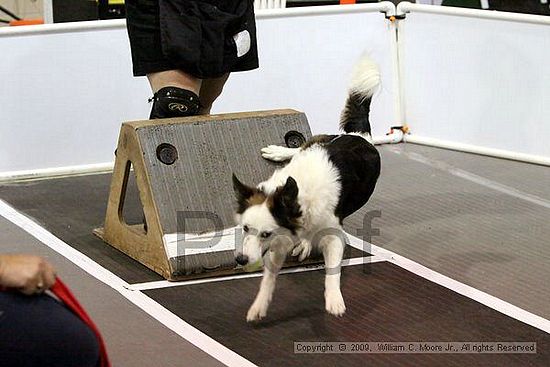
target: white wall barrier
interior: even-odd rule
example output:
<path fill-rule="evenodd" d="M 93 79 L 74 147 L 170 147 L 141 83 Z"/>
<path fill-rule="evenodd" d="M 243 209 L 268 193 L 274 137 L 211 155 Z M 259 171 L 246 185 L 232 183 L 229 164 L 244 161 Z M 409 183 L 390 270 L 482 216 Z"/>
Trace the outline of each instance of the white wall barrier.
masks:
<path fill-rule="evenodd" d="M 146 78 L 132 78 L 130 54 L 124 20 L 55 24 L 0 30 L 0 107 L 0 178 L 28 173 L 71 172 L 70 167 L 96 169 L 109 166 L 102 163 L 112 161 L 121 122 L 147 118 L 150 106 L 146 102 L 150 94 Z M 373 107 L 374 134 L 382 134 L 400 118 L 396 106 L 395 61 L 394 34 L 391 23 L 379 11 L 395 11 L 392 3 L 384 2 L 364 5 L 262 10 L 256 12 L 261 66 L 259 70 L 232 75 L 219 102 L 215 105 L 214 112 L 227 112 L 282 108 L 294 108 L 306 112 L 314 132 L 335 132 L 346 95 L 346 87 L 352 66 L 365 50 L 381 65 L 383 85 Z"/>
<path fill-rule="evenodd" d="M 399 74 L 397 68 L 394 26 L 379 11 L 395 11 L 391 2 L 365 5 L 259 10 L 257 18 L 261 68 L 256 71 L 233 74 L 213 112 L 227 112 L 282 108 L 294 108 L 306 112 L 314 133 L 336 132 L 340 110 L 343 106 L 351 66 L 365 50 L 381 65 L 383 86 L 374 101 L 372 116 L 375 135 L 383 135 L 391 125 L 407 122 L 413 132 L 408 141 L 550 165 L 550 145 L 545 142 L 550 134 L 550 74 L 547 70 L 547 61 L 550 57 L 550 17 L 400 3 L 398 12 L 407 13 L 406 19 L 399 21 Z M 146 101 L 150 94 L 145 78 L 133 78 L 124 21 L 100 21 L 0 29 L 0 81 L 0 179 L 14 175 L 59 172 L 94 170 L 110 167 L 121 121 L 146 118 L 150 109 Z"/>
<path fill-rule="evenodd" d="M 550 55 L 550 17 L 400 3 L 397 12 L 406 12 L 406 19 L 399 24 L 400 64 L 405 119 L 411 128 L 412 134 L 407 140 L 425 144 L 545 164 L 550 164 L 550 73 L 548 66 Z"/>
<path fill-rule="evenodd" d="M 130 54 L 124 21 L 111 21 L 72 23 L 10 28 L 0 30 L 0 48 L 2 52 L 0 59 L 0 172 L 57 168 L 66 166 L 87 165 L 113 161 L 121 121 L 147 117 L 149 89 L 146 80 L 132 78 Z"/>

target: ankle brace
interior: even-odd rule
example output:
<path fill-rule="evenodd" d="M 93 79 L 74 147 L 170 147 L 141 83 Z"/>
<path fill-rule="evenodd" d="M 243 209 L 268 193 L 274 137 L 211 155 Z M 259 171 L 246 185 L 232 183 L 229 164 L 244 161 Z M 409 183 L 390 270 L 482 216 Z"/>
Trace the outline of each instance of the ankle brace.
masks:
<path fill-rule="evenodd" d="M 200 107 L 200 103 L 198 95 L 191 91 L 176 87 L 164 87 L 154 94 L 150 101 L 153 101 L 152 111 L 151 109 L 150 119 L 192 116 L 198 114 Z"/>

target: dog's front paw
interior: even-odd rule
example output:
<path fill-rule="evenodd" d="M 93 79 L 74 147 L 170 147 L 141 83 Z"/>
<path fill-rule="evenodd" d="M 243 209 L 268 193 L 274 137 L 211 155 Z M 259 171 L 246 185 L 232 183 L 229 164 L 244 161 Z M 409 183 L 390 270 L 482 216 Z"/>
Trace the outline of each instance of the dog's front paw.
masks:
<path fill-rule="evenodd" d="M 278 162 L 289 160 L 294 154 L 294 149 L 275 145 L 270 145 L 261 149 L 262 157 L 271 161 Z"/>
<path fill-rule="evenodd" d="M 247 319 L 247 322 L 251 322 L 258 321 L 265 317 L 267 313 L 268 304 L 262 304 L 258 302 L 254 302 L 248 311 L 246 319 Z"/>
<path fill-rule="evenodd" d="M 346 309 L 345 305 L 344 300 L 340 291 L 325 292 L 325 307 L 327 312 L 333 315 L 337 316 L 341 316 L 345 313 Z"/>
<path fill-rule="evenodd" d="M 302 261 L 307 258 L 310 254 L 312 249 L 312 245 L 310 241 L 303 239 L 302 239 L 298 245 L 294 248 L 292 252 L 292 256 L 299 256 L 299 261 Z"/>

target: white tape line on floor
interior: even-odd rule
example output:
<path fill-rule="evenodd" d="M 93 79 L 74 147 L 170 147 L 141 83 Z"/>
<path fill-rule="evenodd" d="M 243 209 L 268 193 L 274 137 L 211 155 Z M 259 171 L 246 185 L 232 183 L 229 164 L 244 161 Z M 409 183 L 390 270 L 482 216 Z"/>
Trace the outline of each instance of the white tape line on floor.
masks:
<path fill-rule="evenodd" d="M 166 281 L 161 281 L 147 282 L 129 285 L 129 289 L 142 291 L 147 290 L 191 285 L 209 283 L 251 278 L 257 278 L 263 276 L 262 272 L 253 272 L 255 273 L 239 274 L 229 276 L 209 278 L 174 282 Z M 342 260 L 342 266 L 349 266 L 374 263 L 388 260 L 381 257 L 371 256 L 366 257 L 361 257 L 346 259 Z M 324 269 L 324 264 L 315 264 L 317 265 L 304 266 L 292 268 L 281 269 L 280 274 L 289 274 L 320 270 Z"/>

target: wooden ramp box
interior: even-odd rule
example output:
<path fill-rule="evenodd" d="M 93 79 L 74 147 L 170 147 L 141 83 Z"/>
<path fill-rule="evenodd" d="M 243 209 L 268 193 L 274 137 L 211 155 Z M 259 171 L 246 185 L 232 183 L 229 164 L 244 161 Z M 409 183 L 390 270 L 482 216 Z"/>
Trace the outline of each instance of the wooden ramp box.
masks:
<path fill-rule="evenodd" d="M 271 144 L 297 146 L 312 136 L 305 114 L 292 110 L 275 110 L 260 112 L 252 112 L 132 122 L 124 123 L 121 128 L 104 227 L 93 231 L 106 242 L 170 280 L 237 272 L 234 259 L 235 235 L 231 230 L 234 226 L 234 196 L 231 177 L 233 172 L 245 183 L 256 184 L 269 177 L 278 165 L 261 158 L 260 149 Z M 135 176 L 146 224 L 128 225 L 122 216 L 126 191 L 131 173 Z"/>

